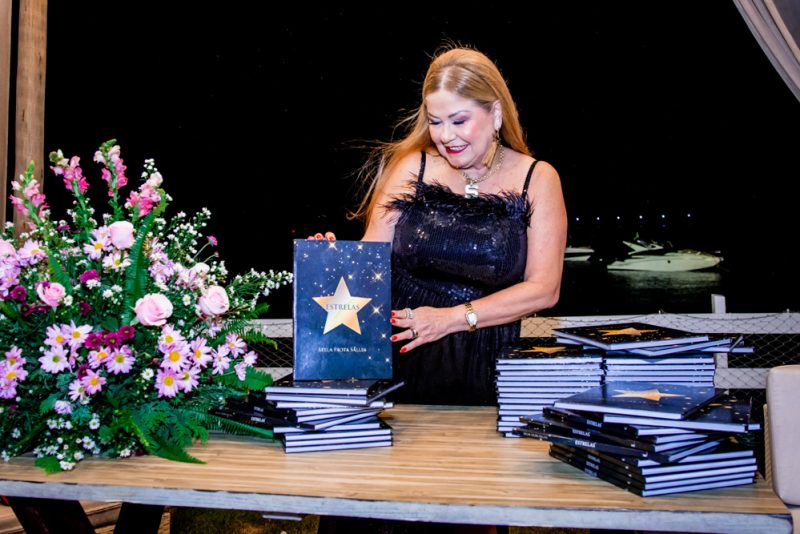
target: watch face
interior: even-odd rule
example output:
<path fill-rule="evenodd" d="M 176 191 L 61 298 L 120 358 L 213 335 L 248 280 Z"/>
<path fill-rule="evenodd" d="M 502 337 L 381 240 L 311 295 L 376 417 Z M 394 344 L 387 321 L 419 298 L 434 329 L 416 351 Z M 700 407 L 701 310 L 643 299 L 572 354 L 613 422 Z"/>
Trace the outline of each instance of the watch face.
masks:
<path fill-rule="evenodd" d="M 468 324 L 473 326 L 477 324 L 478 318 L 476 313 L 474 312 L 470 312 L 466 314 L 466 317 Z"/>

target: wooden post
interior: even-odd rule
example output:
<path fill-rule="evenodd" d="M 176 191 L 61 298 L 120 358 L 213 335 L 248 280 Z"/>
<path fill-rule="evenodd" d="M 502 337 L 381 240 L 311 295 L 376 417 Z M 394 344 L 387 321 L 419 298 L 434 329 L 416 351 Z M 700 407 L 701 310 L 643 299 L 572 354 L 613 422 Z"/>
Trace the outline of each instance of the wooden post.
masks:
<path fill-rule="evenodd" d="M 31 160 L 36 162 L 36 178 L 41 182 L 44 175 L 43 170 L 47 164 L 44 158 L 44 121 L 46 54 L 47 0 L 19 0 L 19 9 L 18 61 L 16 87 L 15 165 L 15 178 L 24 172 Z M 21 215 L 15 212 L 14 217 L 15 230 L 17 234 L 25 230 L 24 219 Z"/>
<path fill-rule="evenodd" d="M 8 113 L 9 107 L 11 74 L 10 70 L 12 15 L 12 0 L 0 0 L 0 225 L 6 222 L 6 202 L 8 178 L 7 174 L 9 141 L 8 137 L 9 127 Z"/>

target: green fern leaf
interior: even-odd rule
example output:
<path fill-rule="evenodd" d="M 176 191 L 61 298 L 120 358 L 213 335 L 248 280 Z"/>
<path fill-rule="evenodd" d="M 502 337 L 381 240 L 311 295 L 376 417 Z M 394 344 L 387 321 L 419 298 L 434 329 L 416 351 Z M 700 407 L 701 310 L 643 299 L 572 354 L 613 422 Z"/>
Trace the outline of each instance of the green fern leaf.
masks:
<path fill-rule="evenodd" d="M 152 227 L 156 217 L 156 212 L 153 211 L 145 217 L 142 224 L 139 229 L 137 238 L 130 250 L 129 255 L 130 264 L 126 270 L 125 275 L 125 300 L 123 304 L 123 311 L 121 322 L 124 325 L 130 324 L 133 314 L 133 309 L 136 302 L 144 293 L 148 276 L 147 269 L 147 259 L 143 252 L 144 243 L 148 234 Z"/>
<path fill-rule="evenodd" d="M 44 456 L 36 459 L 34 463 L 38 467 L 44 470 L 47 474 L 51 474 L 63 471 L 62 470 L 59 460 L 54 456 Z"/>

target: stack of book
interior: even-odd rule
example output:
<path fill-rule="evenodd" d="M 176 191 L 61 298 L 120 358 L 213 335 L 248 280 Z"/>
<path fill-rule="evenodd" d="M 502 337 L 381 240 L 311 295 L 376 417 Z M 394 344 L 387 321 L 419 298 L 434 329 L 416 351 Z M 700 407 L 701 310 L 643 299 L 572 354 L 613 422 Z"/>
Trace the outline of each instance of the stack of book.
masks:
<path fill-rule="evenodd" d="M 523 338 L 520 342 L 506 349 L 496 363 L 496 385 L 498 401 L 498 413 L 497 430 L 508 437 L 518 437 L 511 431 L 521 425 L 520 416 L 541 413 L 544 408 L 552 405 L 557 400 L 591 388 L 600 384 L 603 372 L 601 367 L 602 357 L 597 350 L 585 350 L 581 347 L 555 343 L 553 338 Z"/>
<path fill-rule="evenodd" d="M 713 354 L 698 352 L 691 352 L 677 353 L 669 357 L 647 357 L 639 358 L 627 353 L 620 353 L 616 351 L 608 351 L 604 358 L 604 378 L 606 382 L 623 380 L 631 382 L 635 381 L 678 385 L 714 387 L 716 366 Z"/>
<path fill-rule="evenodd" d="M 718 353 L 747 350 L 741 345 L 741 337 L 736 340 L 726 336 L 694 333 L 672 328 L 636 322 L 631 323 L 561 328 L 553 331 L 557 340 L 604 351 L 603 365 L 605 381 L 634 381 L 679 385 L 713 387 L 716 367 L 713 353 Z"/>
<path fill-rule="evenodd" d="M 587 473 L 642 496 L 652 496 L 753 483 L 757 468 L 753 450 L 740 444 L 742 435 L 760 430 L 760 425 L 750 420 L 751 405 L 749 400 L 735 398 L 720 388 L 657 384 L 638 382 L 609 382 L 603 385 L 555 402 L 553 407 L 545 409 L 542 414 L 522 417 L 525 426 L 514 429 L 515 434 L 551 442 L 550 455 Z"/>
<path fill-rule="evenodd" d="M 294 381 L 290 375 L 279 380 L 265 389 L 265 396 L 261 398 L 251 396 L 243 401 L 229 401 L 224 416 L 252 424 L 258 424 L 270 429 L 279 437 L 286 453 L 292 453 L 361 448 L 383 447 L 392 445 L 392 428 L 378 416 L 385 410 L 393 407 L 393 403 L 385 399 L 386 395 L 402 386 L 403 382 L 373 379 L 315 380 Z"/>

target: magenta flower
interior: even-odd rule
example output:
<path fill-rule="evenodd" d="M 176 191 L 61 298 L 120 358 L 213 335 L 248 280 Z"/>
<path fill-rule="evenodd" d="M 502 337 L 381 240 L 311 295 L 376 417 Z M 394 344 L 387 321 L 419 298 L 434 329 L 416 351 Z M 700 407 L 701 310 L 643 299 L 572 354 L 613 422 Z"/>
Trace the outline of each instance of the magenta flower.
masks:
<path fill-rule="evenodd" d="M 97 270 L 91 269 L 82 273 L 79 277 L 81 284 L 84 284 L 90 280 L 99 280 L 100 276 Z"/>
<path fill-rule="evenodd" d="M 135 334 L 135 327 L 128 325 L 123 325 L 118 331 L 121 340 L 129 340 L 134 338 Z"/>
<path fill-rule="evenodd" d="M 9 294 L 12 299 L 23 301 L 27 300 L 27 291 L 25 287 L 20 285 L 17 285 L 11 290 Z"/>
<path fill-rule="evenodd" d="M 209 242 L 212 246 L 216 246 L 218 245 L 218 241 L 216 237 L 209 235 L 207 238 Z"/>
<path fill-rule="evenodd" d="M 121 342 L 121 338 L 118 332 L 108 332 L 103 336 L 103 340 L 106 345 L 111 348 L 115 349 L 119 347 Z"/>
<path fill-rule="evenodd" d="M 89 349 L 98 349 L 102 346 L 103 342 L 103 338 L 102 334 L 93 332 L 87 335 L 86 339 L 84 342 L 84 346 Z"/>

